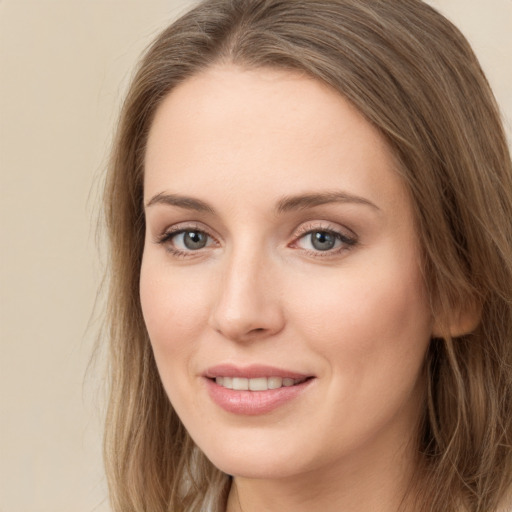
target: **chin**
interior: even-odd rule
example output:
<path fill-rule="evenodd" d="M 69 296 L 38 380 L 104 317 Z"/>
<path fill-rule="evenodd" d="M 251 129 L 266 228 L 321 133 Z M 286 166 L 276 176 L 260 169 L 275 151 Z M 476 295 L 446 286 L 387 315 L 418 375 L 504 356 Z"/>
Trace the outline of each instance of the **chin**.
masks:
<path fill-rule="evenodd" d="M 277 445 L 260 442 L 245 443 L 241 446 L 241 442 L 225 443 L 217 441 L 214 445 L 197 443 L 201 450 L 212 464 L 223 472 L 229 475 L 247 478 L 266 479 L 284 478 L 296 474 L 302 464 L 297 455 L 301 452 L 289 444 L 285 450 L 279 449 Z"/>
<path fill-rule="evenodd" d="M 293 476 L 305 470 L 303 457 L 299 455 L 301 451 L 288 445 L 285 451 L 274 446 L 262 447 L 261 443 L 256 443 L 249 447 L 229 446 L 219 443 L 212 449 L 201 449 L 206 456 L 218 469 L 227 474 L 238 477 L 254 479 L 279 479 Z"/>
<path fill-rule="evenodd" d="M 281 461 L 272 460 L 268 461 L 258 460 L 256 461 L 244 458 L 243 460 L 237 457 L 231 458 L 222 457 L 218 460 L 209 459 L 213 464 L 224 473 L 241 478 L 252 479 L 267 479 L 276 480 L 294 476 L 301 472 L 301 468 L 297 464 L 289 465 L 285 464 Z"/>

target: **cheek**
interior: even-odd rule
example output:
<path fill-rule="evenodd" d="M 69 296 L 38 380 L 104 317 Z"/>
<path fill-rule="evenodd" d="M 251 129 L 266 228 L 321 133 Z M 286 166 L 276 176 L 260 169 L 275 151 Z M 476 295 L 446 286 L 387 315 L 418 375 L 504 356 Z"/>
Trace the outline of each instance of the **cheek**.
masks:
<path fill-rule="evenodd" d="M 198 341 L 201 337 L 208 319 L 208 308 L 205 302 L 204 283 L 190 275 L 175 268 L 170 270 L 167 265 L 151 254 L 144 257 L 141 269 L 140 288 L 141 305 L 155 360 L 163 386 L 175 409 L 182 412 L 189 410 L 191 405 L 196 406 L 197 395 L 190 392 L 190 383 L 194 373 L 193 361 L 199 349 Z"/>
<path fill-rule="evenodd" d="M 142 311 L 157 363 L 160 369 L 162 364 L 170 364 L 181 359 L 194 350 L 194 340 L 198 338 L 207 323 L 208 316 L 207 297 L 204 291 L 204 279 L 175 269 L 171 271 L 163 264 L 152 261 L 152 257 L 145 256 L 141 267 L 140 288 L 140 294 Z"/>
<path fill-rule="evenodd" d="M 369 371 L 391 380 L 406 360 L 411 366 L 405 372 L 412 371 L 421 364 L 430 338 L 431 326 L 431 317 L 424 285 L 415 259 L 407 260 L 393 258 L 394 265 L 382 258 L 382 265 L 365 265 L 359 270 L 353 268 L 339 273 L 338 277 L 328 276 L 324 279 L 318 276 L 305 287 L 298 287 L 288 295 L 294 298 L 294 317 L 306 338 L 312 340 L 312 348 L 323 355 L 329 362 L 333 373 L 343 368 L 343 375 L 350 375 L 356 380 L 367 378 Z"/>
<path fill-rule="evenodd" d="M 387 426 L 402 422 L 406 425 L 401 431 L 406 432 L 417 419 L 422 403 L 423 382 L 421 378 L 423 363 L 430 338 L 431 317 L 421 278 L 414 265 L 409 272 L 404 264 L 396 267 L 387 264 L 387 271 L 345 272 L 339 279 L 331 278 L 331 283 L 317 279 L 314 288 L 310 287 L 307 294 L 296 290 L 294 304 L 294 322 L 297 327 L 297 336 L 302 336 L 315 359 L 324 361 L 321 375 L 326 383 L 323 403 L 317 406 L 317 417 L 325 419 L 317 424 L 318 435 L 332 440 L 331 448 L 362 445 Z M 398 273 L 402 279 L 395 278 Z"/>

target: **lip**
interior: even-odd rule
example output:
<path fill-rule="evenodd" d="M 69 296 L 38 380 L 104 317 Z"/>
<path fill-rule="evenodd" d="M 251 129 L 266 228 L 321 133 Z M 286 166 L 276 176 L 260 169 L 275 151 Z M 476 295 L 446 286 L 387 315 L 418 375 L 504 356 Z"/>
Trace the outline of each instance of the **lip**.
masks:
<path fill-rule="evenodd" d="M 250 416 L 266 414 L 286 404 L 295 399 L 308 389 L 314 380 L 314 376 L 300 373 L 265 365 L 255 365 L 240 367 L 227 364 L 215 366 L 208 369 L 203 376 L 208 393 L 213 402 L 226 411 L 233 414 Z M 243 391 L 228 389 L 217 384 L 214 379 L 218 376 L 250 378 L 275 377 L 298 379 L 307 379 L 300 383 L 292 386 L 262 391 Z"/>
<path fill-rule="evenodd" d="M 203 376 L 209 379 L 213 379 L 218 376 L 249 378 L 273 377 L 290 378 L 297 380 L 312 377 L 312 375 L 305 374 L 266 365 L 252 365 L 240 367 L 230 364 L 221 364 L 207 369 Z"/>

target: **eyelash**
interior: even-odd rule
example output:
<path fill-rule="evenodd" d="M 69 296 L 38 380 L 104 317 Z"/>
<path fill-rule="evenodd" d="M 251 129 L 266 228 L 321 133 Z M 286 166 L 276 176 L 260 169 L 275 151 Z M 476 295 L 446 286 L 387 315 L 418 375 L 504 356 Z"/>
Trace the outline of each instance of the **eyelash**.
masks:
<path fill-rule="evenodd" d="M 216 241 L 214 237 L 207 232 L 202 226 L 190 224 L 192 225 L 178 226 L 169 228 L 157 238 L 156 243 L 166 246 L 166 250 L 170 252 L 174 257 L 183 258 L 192 257 L 198 255 L 193 253 L 199 253 L 200 249 L 195 251 L 193 250 L 186 251 L 178 249 L 172 245 L 172 241 L 177 235 L 189 232 L 202 233 L 206 235 L 207 237 Z"/>
<path fill-rule="evenodd" d="M 342 244 L 339 248 L 322 251 L 321 250 L 301 249 L 309 256 L 320 258 L 333 257 L 343 252 L 348 251 L 358 244 L 358 238 L 354 235 L 348 235 L 340 232 L 338 228 L 334 228 L 329 225 L 307 224 L 302 226 L 293 236 L 295 240 L 287 247 L 292 247 L 305 237 L 314 233 L 326 233 L 331 235 Z M 168 251 L 175 257 L 180 258 L 188 258 L 200 255 L 201 249 L 184 251 L 173 246 L 172 241 L 176 236 L 187 232 L 192 232 L 201 233 L 218 243 L 216 239 L 206 230 L 202 226 L 190 224 L 190 225 L 173 227 L 168 229 L 154 240 L 157 244 L 165 246 Z"/>
<path fill-rule="evenodd" d="M 345 233 L 340 232 L 339 228 L 335 228 L 328 224 L 307 224 L 300 227 L 300 228 L 294 235 L 294 241 L 292 245 L 296 244 L 305 237 L 314 233 L 326 233 L 332 235 L 337 241 L 341 242 L 341 246 L 335 249 L 331 249 L 324 251 L 303 249 L 304 252 L 310 256 L 318 258 L 323 258 L 334 257 L 342 253 L 350 250 L 358 244 L 357 236 L 354 234 L 349 235 Z"/>

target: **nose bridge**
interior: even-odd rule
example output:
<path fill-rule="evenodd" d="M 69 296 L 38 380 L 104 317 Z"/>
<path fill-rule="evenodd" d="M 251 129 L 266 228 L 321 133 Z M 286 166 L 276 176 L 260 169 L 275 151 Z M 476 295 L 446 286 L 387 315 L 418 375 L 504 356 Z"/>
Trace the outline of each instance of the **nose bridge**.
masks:
<path fill-rule="evenodd" d="M 280 306 L 279 296 L 276 282 L 272 280 L 273 266 L 271 259 L 262 247 L 255 248 L 255 243 L 247 240 L 233 247 L 225 257 L 223 262 L 216 303 L 213 308 L 212 315 L 212 323 L 215 329 L 228 338 L 241 341 L 259 336 L 266 336 L 276 333 L 282 328 L 283 318 Z"/>

